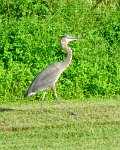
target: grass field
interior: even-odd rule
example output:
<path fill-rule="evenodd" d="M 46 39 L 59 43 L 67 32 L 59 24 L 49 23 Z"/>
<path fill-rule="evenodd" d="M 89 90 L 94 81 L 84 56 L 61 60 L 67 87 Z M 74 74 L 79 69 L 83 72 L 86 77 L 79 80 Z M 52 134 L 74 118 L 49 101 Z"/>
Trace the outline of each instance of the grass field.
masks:
<path fill-rule="evenodd" d="M 0 107 L 0 149 L 5 150 L 19 150 L 17 149 L 24 150 L 55 150 L 59 149 L 64 150 L 119 150 L 120 146 L 120 102 L 117 100 L 100 100 L 96 101 L 90 100 L 89 101 L 75 102 L 71 102 L 67 101 L 64 103 L 79 114 L 76 116 L 71 115 L 54 103 L 45 104 L 44 112 L 41 114 L 39 111 L 39 104 L 34 102 L 29 104 L 2 104 Z"/>
<path fill-rule="evenodd" d="M 43 0 L 39 1 L 35 0 L 0 0 L 0 84 L 0 150 L 84 150 L 120 150 L 120 103 L 118 99 L 113 99 L 113 97 L 120 97 L 120 0 L 64 0 L 53 1 L 51 0 Z M 72 48 L 73 54 L 73 58 L 69 67 L 61 76 L 57 85 L 57 91 L 60 99 L 64 99 L 67 106 L 79 114 L 76 116 L 72 116 L 52 101 L 46 101 L 44 112 L 40 113 L 39 109 L 40 105 L 37 100 L 42 96 L 42 92 L 35 96 L 31 97 L 28 101 L 23 98 L 25 91 L 29 87 L 35 76 L 48 66 L 54 62 L 59 62 L 65 60 L 66 54 L 64 50 L 62 50 L 60 43 L 60 37 L 65 34 L 79 37 L 85 39 L 68 44 Z M 53 98 L 53 92 L 48 92 L 45 99 L 49 99 Z M 101 101 L 97 99 L 101 97 Z"/>

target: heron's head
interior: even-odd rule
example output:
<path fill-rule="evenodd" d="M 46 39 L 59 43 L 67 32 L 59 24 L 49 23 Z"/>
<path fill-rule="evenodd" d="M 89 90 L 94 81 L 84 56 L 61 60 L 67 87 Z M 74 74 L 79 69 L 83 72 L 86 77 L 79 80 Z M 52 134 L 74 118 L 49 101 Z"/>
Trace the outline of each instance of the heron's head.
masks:
<path fill-rule="evenodd" d="M 67 45 L 69 42 L 76 40 L 81 40 L 81 38 L 69 36 L 67 35 L 65 35 L 61 37 L 61 44 L 63 48 L 64 49 Z"/>

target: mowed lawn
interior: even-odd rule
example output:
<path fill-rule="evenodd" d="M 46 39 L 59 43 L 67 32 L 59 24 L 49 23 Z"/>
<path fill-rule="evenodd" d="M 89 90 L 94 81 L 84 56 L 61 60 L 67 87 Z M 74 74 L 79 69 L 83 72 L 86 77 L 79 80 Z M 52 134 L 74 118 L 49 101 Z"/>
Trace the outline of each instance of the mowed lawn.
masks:
<path fill-rule="evenodd" d="M 91 100 L 87 101 L 83 101 L 73 102 L 66 101 L 65 104 L 79 114 L 77 116 L 73 116 L 68 113 L 63 109 L 56 104 L 51 102 L 50 104 L 45 104 L 44 112 L 42 113 L 39 112 L 39 106 L 38 102 L 29 104 L 1 104 L 0 109 L 0 149 L 3 150 L 62 150 L 120 150 L 120 104 L 119 100 L 98 100 L 96 101 Z"/>

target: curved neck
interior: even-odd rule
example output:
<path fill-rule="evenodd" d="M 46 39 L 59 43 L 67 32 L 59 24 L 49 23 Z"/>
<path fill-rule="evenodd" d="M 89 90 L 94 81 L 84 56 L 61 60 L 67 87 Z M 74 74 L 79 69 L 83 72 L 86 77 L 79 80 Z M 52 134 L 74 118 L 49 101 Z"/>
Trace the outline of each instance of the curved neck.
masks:
<path fill-rule="evenodd" d="M 69 65 L 72 59 L 72 51 L 70 47 L 67 46 L 63 48 L 67 51 L 67 56 L 65 60 L 64 59 L 63 63 L 64 68 L 67 68 Z"/>

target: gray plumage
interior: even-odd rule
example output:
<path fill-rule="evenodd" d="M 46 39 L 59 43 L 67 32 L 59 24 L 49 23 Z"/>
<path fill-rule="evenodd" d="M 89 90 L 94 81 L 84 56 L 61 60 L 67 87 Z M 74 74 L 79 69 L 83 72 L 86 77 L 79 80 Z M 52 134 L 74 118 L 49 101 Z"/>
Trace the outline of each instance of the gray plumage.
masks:
<path fill-rule="evenodd" d="M 45 69 L 39 74 L 38 75 L 33 81 L 32 83 L 24 95 L 25 97 L 36 94 L 37 92 L 41 91 L 45 91 L 50 88 L 52 88 L 56 98 L 57 103 L 69 111 L 70 113 L 74 114 L 76 113 L 74 113 L 65 106 L 61 104 L 57 96 L 55 84 L 58 80 L 62 72 L 67 68 L 71 61 L 72 57 L 72 52 L 71 48 L 66 45 L 71 41 L 76 40 L 80 40 L 80 38 L 73 37 L 67 36 L 66 35 L 61 38 L 61 44 L 63 49 L 67 51 L 67 55 L 66 59 L 62 62 L 56 62 L 52 64 Z M 42 111 L 43 103 L 45 95 L 45 94 L 44 92 L 42 99 L 40 110 Z"/>
<path fill-rule="evenodd" d="M 25 96 L 29 96 L 33 94 L 35 94 L 40 91 L 45 90 L 53 86 L 53 83 L 56 83 L 62 72 L 59 71 L 62 65 L 62 62 L 58 62 L 54 63 L 49 66 L 45 69 L 39 74 L 38 75 L 34 80 L 28 90 L 25 94 Z"/>

